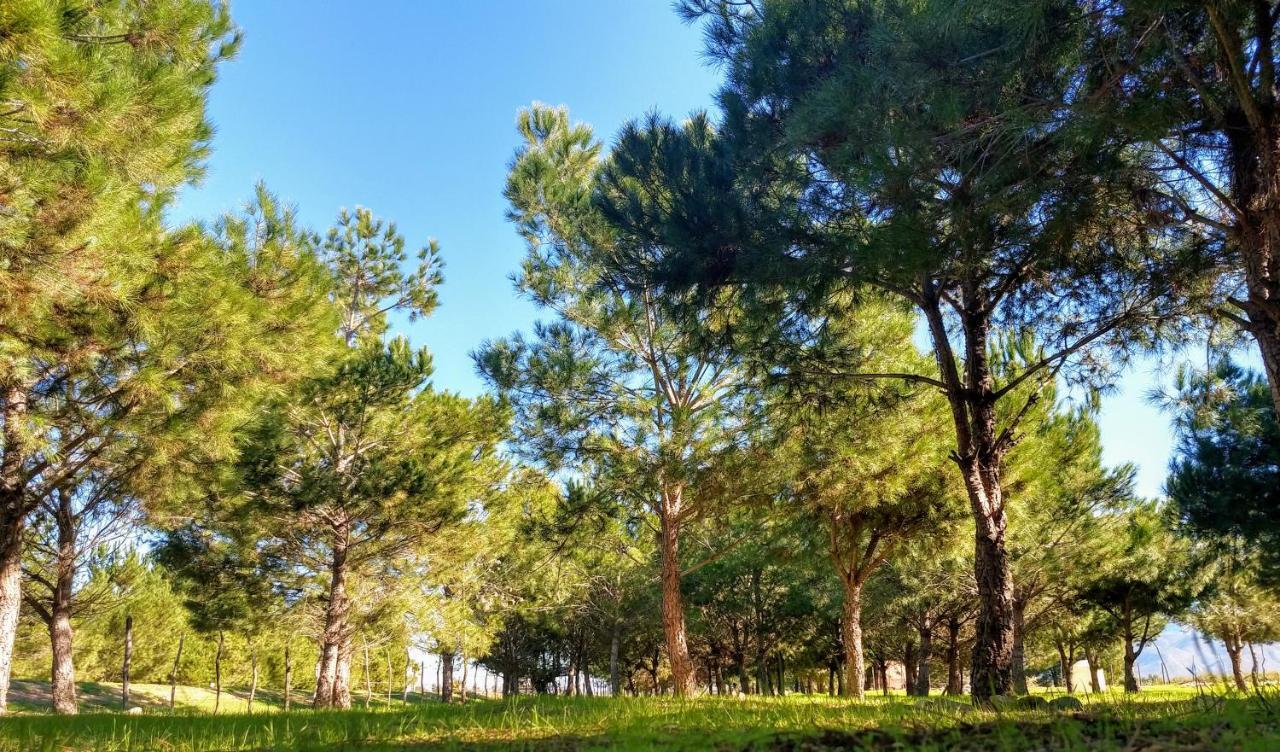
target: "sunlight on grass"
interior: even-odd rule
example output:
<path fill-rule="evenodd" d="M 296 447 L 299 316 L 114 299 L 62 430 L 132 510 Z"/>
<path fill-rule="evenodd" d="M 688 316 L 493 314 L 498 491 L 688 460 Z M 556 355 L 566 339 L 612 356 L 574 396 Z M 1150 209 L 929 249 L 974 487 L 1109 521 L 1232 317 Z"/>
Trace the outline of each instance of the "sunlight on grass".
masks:
<path fill-rule="evenodd" d="M 155 713 L 138 717 L 101 713 L 69 718 L 35 715 L 12 717 L 0 725 L 0 750 L 7 752 L 83 750 L 197 752 L 205 750 L 418 749 L 828 749 L 856 747 L 870 749 L 1130 749 L 1141 740 L 1150 740 L 1153 749 L 1274 749 L 1280 746 L 1276 698 L 1200 694 L 1190 688 L 1158 688 L 1129 699 L 1120 694 L 1081 698 L 1086 709 L 1066 714 L 1050 710 L 976 710 L 950 700 L 875 696 L 861 703 L 818 696 L 677 699 L 664 697 L 631 699 L 520 697 L 503 702 L 481 701 L 462 706 L 427 705 L 377 711 L 316 712 L 304 710 L 289 714 L 164 715 Z"/>

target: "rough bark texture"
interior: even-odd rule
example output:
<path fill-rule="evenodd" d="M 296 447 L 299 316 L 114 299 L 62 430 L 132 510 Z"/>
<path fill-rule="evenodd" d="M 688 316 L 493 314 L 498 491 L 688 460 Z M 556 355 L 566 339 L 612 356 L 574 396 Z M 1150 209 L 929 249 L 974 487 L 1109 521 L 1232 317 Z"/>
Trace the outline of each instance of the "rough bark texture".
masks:
<path fill-rule="evenodd" d="M 1244 675 L 1242 663 L 1242 658 L 1244 643 L 1233 635 L 1227 635 L 1224 641 L 1231 665 L 1233 679 L 1237 690 L 1247 692 L 1249 687 Z"/>
<path fill-rule="evenodd" d="M 975 577 L 979 600 L 970 678 L 971 694 L 980 703 L 993 696 L 1009 694 L 1013 689 L 1012 658 L 1014 636 L 1013 619 L 1013 582 L 1006 544 L 1007 519 L 1001 479 L 1003 459 L 1012 440 L 1015 423 L 999 429 L 996 409 L 998 399 L 989 360 L 990 316 L 974 284 L 967 284 L 962 299 L 961 323 L 964 345 L 963 361 L 958 360 L 952 347 L 938 289 L 927 282 L 917 300 L 928 324 L 936 359 L 955 428 L 956 450 L 952 457 L 960 470 L 975 523 Z"/>
<path fill-rule="evenodd" d="M 316 708 L 340 706 L 342 692 L 339 686 L 340 655 L 346 636 L 350 605 L 346 589 L 347 563 L 347 551 L 345 541 L 345 531 L 339 531 L 337 537 L 338 541 L 331 554 L 329 598 L 326 608 L 324 629 L 321 637 L 319 667 L 314 704 Z"/>
<path fill-rule="evenodd" d="M 4 393 L 3 455 L 0 459 L 0 714 L 7 712 L 7 695 L 11 679 L 12 661 L 21 604 L 21 567 L 24 521 L 27 505 L 25 493 L 24 465 L 26 458 L 26 443 L 24 427 L 28 410 L 27 392 L 19 386 L 10 386 Z"/>
<path fill-rule="evenodd" d="M 453 698 L 454 652 L 450 651 L 442 651 L 440 658 L 441 683 L 440 688 L 440 693 L 441 701 L 445 703 L 450 703 Z"/>
<path fill-rule="evenodd" d="M 954 696 L 963 695 L 963 679 L 961 670 L 959 640 L 961 625 L 959 619 L 953 617 L 947 621 L 947 641 L 946 656 L 948 671 L 948 677 L 945 693 Z"/>
<path fill-rule="evenodd" d="M 933 624 L 927 617 L 920 626 L 919 631 L 918 663 L 915 677 L 916 681 L 914 691 L 915 696 L 926 697 L 930 692 L 930 683 L 932 648 Z"/>
<path fill-rule="evenodd" d="M 845 695 L 861 699 L 866 696 L 862 679 L 865 672 L 865 659 L 863 647 L 861 619 L 861 583 L 846 581 L 844 583 L 844 597 L 841 616 L 841 635 L 845 657 L 844 672 L 845 676 L 844 691 Z"/>
<path fill-rule="evenodd" d="M 58 549 L 54 587 L 51 594 L 48 625 L 52 652 L 51 690 L 53 709 L 57 714 L 74 714 L 78 712 L 73 655 L 73 631 L 71 622 L 76 552 L 74 522 L 72 515 L 70 494 L 59 492 L 56 519 L 58 535 Z M 127 692 L 124 700 L 127 706 Z"/>
<path fill-rule="evenodd" d="M 694 690 L 694 671 L 688 647 L 678 554 L 682 492 L 678 489 L 668 489 L 663 492 L 660 526 L 662 613 L 664 634 L 672 676 L 673 691 L 676 696 L 683 697 L 691 695 Z"/>
<path fill-rule="evenodd" d="M 1018 694 L 1023 695 L 1028 694 L 1025 664 L 1025 648 L 1024 644 L 1025 632 L 1025 602 L 1016 596 L 1013 601 L 1013 621 L 1014 633 L 1012 649 L 1012 675 L 1014 691 Z"/>

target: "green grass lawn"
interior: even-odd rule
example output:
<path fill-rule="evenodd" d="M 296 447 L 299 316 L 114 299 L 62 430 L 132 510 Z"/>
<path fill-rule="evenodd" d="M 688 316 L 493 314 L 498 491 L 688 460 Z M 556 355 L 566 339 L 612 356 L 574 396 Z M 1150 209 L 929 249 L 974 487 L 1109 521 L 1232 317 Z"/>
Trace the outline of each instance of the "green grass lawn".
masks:
<path fill-rule="evenodd" d="M 1115 694 L 1094 700 L 1084 697 L 1084 709 L 1067 713 L 1045 710 L 978 711 L 945 701 L 876 696 L 863 703 L 818 697 L 754 698 L 700 698 L 683 702 L 668 698 L 520 698 L 446 706 L 434 703 L 359 711 L 207 715 L 190 711 L 173 718 L 154 709 L 141 716 L 90 712 L 71 719 L 24 713 L 0 720 L 0 751 L 9 752 L 84 750 L 194 752 L 198 750 L 535 750 L 656 749 L 771 750 L 1058 750 L 1280 750 L 1280 697 L 1249 698 L 1202 694 L 1186 689 L 1155 689 L 1131 699 Z"/>

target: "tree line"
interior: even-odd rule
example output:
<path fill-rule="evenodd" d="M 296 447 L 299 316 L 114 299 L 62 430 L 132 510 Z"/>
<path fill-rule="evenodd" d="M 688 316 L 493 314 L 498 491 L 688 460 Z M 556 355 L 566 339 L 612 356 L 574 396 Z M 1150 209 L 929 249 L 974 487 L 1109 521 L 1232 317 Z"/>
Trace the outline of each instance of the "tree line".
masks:
<path fill-rule="evenodd" d="M 531 330 L 480 344 L 473 357 L 492 394 L 470 399 L 433 387 L 431 357 L 394 330 L 436 308 L 443 264 L 434 241 L 414 250 L 393 223 L 364 208 L 343 210 L 324 234 L 300 225 L 294 210 L 261 185 L 240 212 L 181 227 L 166 218 L 177 190 L 198 178 L 211 145 L 205 98 L 241 38 L 224 5 L 197 0 L 98 3 L 28 0 L 0 12 L 0 392 L 0 708 L 14 670 L 34 670 L 16 649 L 46 641 L 55 710 L 76 712 L 76 670 L 106 679 L 134 648 L 135 675 L 223 679 L 309 688 L 314 707 L 351 707 L 356 675 L 369 685 L 379 655 L 389 691 L 414 643 L 443 656 L 442 696 L 451 699 L 453 665 L 478 662 L 503 676 L 503 690 L 588 692 L 605 675 L 613 692 L 887 692 L 891 665 L 911 694 L 1023 695 L 1033 677 L 1075 688 L 1072 666 L 1119 667 L 1126 691 L 1139 690 L 1137 662 L 1169 620 L 1191 620 L 1226 645 L 1235 687 L 1247 689 L 1243 655 L 1276 636 L 1276 408 L 1280 401 L 1276 258 L 1274 7 L 1234 2 L 683 1 L 679 14 L 700 26 L 725 75 L 715 110 L 677 122 L 656 112 L 627 124 L 608 147 L 562 106 L 522 110 L 504 197 L 527 252 L 515 288 L 543 312 Z M 1163 500 L 1138 497 L 1132 469 L 1103 463 L 1097 399 L 1133 357 L 1156 351 L 1174 359 L 1203 344 L 1205 366 L 1183 368 L 1163 398 L 1180 440 Z M 1248 348 L 1261 355 L 1261 376 L 1233 363 Z M 126 647 L 133 616 L 153 635 Z"/>

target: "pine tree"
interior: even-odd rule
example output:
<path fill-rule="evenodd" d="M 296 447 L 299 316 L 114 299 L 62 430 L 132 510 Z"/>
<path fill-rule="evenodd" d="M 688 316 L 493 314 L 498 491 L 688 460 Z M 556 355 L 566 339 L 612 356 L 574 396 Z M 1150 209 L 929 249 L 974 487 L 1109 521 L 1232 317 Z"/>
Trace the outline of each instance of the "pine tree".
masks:
<path fill-rule="evenodd" d="M 482 374 L 514 405 L 523 446 L 529 457 L 554 471 L 567 466 L 612 481 L 618 494 L 657 517 L 664 631 L 675 691 L 681 697 L 694 690 L 681 585 L 681 530 L 718 499 L 708 474 L 716 472 L 717 457 L 735 450 L 746 413 L 737 393 L 742 383 L 729 356 L 708 350 L 673 325 L 654 289 L 624 290 L 607 261 L 615 249 L 611 230 L 591 203 L 595 177 L 601 168 L 600 147 L 586 126 L 571 124 L 566 110 L 537 105 L 520 114 L 519 126 L 524 143 L 510 170 L 506 193 L 512 206 L 511 213 L 530 249 L 516 284 L 521 292 L 557 317 L 553 322 L 537 325 L 532 341 L 519 336 L 486 344 L 476 357 Z"/>
<path fill-rule="evenodd" d="M 981 597 L 971 683 L 977 699 L 1012 692 L 1013 584 L 1007 547 L 1008 519 L 1002 478 L 1005 460 L 1040 389 L 1065 375 L 1084 381 L 1105 380 L 1110 359 L 1099 356 L 1102 347 L 1131 345 L 1142 328 L 1167 320 L 1180 301 L 1172 274 L 1189 270 L 1165 235 L 1148 234 L 1133 200 L 1148 172 L 1100 134 L 1063 119 L 1059 103 L 1071 95 L 1082 68 L 1079 16 L 1070 1 L 1032 3 L 775 2 L 757 6 L 695 1 L 682 4 L 689 18 L 707 18 L 711 52 L 727 66 L 719 126 L 698 117 L 681 126 L 654 117 L 623 129 L 599 194 L 607 218 L 639 249 L 668 249 L 657 260 L 637 253 L 624 262 L 667 291 L 700 290 L 704 310 L 729 302 L 763 320 L 755 331 L 812 327 L 859 285 L 870 284 L 915 306 L 924 318 L 934 354 L 935 372 L 863 374 L 866 378 L 905 380 L 938 388 L 948 399 L 955 442 L 953 455 L 975 519 L 975 571 Z M 1002 380 L 989 359 L 1002 332 L 1033 335 L 1044 355 Z"/>
<path fill-rule="evenodd" d="M 43 391 L 49 380 L 91 366 L 102 350 L 113 349 L 135 313 L 147 311 L 157 272 L 161 213 L 175 189 L 196 175 L 210 132 L 204 120 L 205 97 L 217 64 L 233 52 L 237 39 L 225 8 L 202 0 L 94 3 L 17 0 L 0 8 L 0 208 L 0 249 L 4 271 L 0 278 L 0 320 L 5 321 L 0 379 L 0 411 L 3 415 L 3 456 L 0 460 L 0 711 L 5 708 L 20 598 L 20 567 L 24 520 L 41 498 L 28 489 L 41 464 L 36 458 L 48 439 Z"/>

